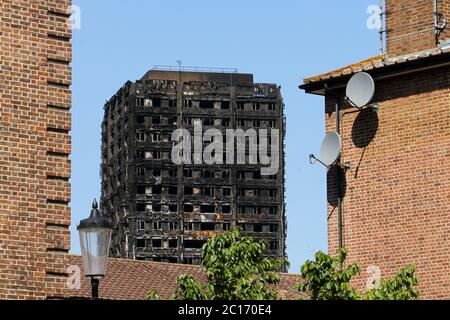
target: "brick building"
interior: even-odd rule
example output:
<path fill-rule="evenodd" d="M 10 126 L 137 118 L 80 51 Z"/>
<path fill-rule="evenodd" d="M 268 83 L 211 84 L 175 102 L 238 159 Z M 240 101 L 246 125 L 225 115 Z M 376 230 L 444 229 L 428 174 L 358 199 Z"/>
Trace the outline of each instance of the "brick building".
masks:
<path fill-rule="evenodd" d="M 71 128 L 71 88 L 71 28 L 68 22 L 71 1 L 63 0 L 1 0 L 0 8 L 0 171 L 0 299 L 43 299 L 52 295 L 60 295 L 65 285 L 70 243 L 69 227 L 70 223 L 70 205 L 71 190 L 69 180 L 71 171 L 70 164 L 71 140 L 69 132 Z"/>
<path fill-rule="evenodd" d="M 268 255 L 275 257 L 285 257 L 284 163 L 284 107 L 279 87 L 273 84 L 258 84 L 253 82 L 253 75 L 230 72 L 175 71 L 153 69 L 140 80 L 134 83 L 128 82 L 106 103 L 102 131 L 102 206 L 104 214 L 113 218 L 115 222 L 111 255 L 115 257 L 177 263 L 200 264 L 201 246 L 216 232 L 230 229 L 237 225 L 242 226 L 245 234 L 268 240 Z M 178 128 L 188 130 L 193 140 L 196 122 L 201 125 L 200 133 L 212 128 L 225 136 L 228 129 L 254 129 L 257 134 L 261 128 L 267 130 L 278 129 L 280 133 L 276 156 L 280 167 L 274 175 L 263 175 L 261 161 L 251 163 L 248 154 L 241 165 L 237 160 L 237 152 L 226 154 L 226 140 L 220 156 L 222 163 L 206 164 L 202 159 L 202 152 L 212 141 L 204 139 L 197 158 L 195 140 L 187 163 L 174 164 L 172 154 L 173 147 L 172 134 Z"/>
<path fill-rule="evenodd" d="M 368 59 L 328 73 L 305 79 L 301 88 L 310 93 L 325 96 L 326 131 L 335 131 L 335 104 L 338 100 L 343 108 L 341 112 L 342 160 L 351 162 L 351 169 L 347 171 L 341 185 L 343 192 L 343 244 L 349 251 L 349 262 L 359 260 L 363 267 L 362 275 L 356 281 L 361 287 L 365 285 L 367 277 L 366 268 L 371 265 L 379 266 L 382 276 L 392 276 L 400 269 L 410 264 L 416 264 L 420 283 L 421 298 L 450 298 L 450 104 L 450 58 L 449 31 L 435 28 L 435 2 L 431 0 L 386 0 L 386 54 Z M 366 71 L 375 79 L 376 91 L 373 101 L 380 104 L 379 112 L 365 111 L 358 113 L 347 113 L 352 110 L 345 103 L 345 86 L 350 77 L 358 71 Z M 330 253 L 334 253 L 338 248 L 337 193 L 336 167 L 328 170 L 328 232 Z M 450 0 L 436 1 L 438 12 L 450 18 Z"/>

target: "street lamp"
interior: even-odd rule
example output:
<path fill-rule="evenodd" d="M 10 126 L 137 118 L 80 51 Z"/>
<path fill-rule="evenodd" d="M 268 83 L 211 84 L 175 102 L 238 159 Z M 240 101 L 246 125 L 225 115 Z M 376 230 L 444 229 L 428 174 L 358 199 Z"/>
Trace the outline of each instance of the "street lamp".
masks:
<path fill-rule="evenodd" d="M 98 209 L 97 201 L 94 199 L 91 212 L 89 218 L 82 220 L 81 221 L 77 228 L 79 232 L 81 249 L 83 260 L 85 276 L 91 278 L 92 294 L 92 299 L 98 299 L 98 292 L 99 280 L 105 276 L 109 249 L 113 225 L 111 221 L 102 215 Z"/>

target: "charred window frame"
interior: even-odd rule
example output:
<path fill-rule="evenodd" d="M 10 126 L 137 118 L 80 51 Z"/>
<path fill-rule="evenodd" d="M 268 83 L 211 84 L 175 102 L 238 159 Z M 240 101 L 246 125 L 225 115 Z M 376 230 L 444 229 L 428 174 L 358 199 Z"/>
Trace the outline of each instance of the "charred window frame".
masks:
<path fill-rule="evenodd" d="M 152 239 L 152 247 L 155 248 L 162 248 L 162 239 Z"/>
<path fill-rule="evenodd" d="M 136 247 L 139 248 L 145 248 L 146 246 L 146 240 L 144 239 L 139 238 L 137 239 L 136 240 Z"/>
<path fill-rule="evenodd" d="M 160 221 L 154 221 L 153 224 L 153 230 L 160 231 L 162 231 L 162 222 Z"/>

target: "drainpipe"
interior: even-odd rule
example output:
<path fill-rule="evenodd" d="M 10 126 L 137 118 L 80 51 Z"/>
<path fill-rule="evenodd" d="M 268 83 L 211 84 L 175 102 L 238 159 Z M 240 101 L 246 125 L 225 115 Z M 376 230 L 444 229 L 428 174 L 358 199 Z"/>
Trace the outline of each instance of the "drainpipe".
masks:
<path fill-rule="evenodd" d="M 341 178 L 341 159 L 340 154 L 337 160 L 337 193 L 338 199 L 337 203 L 338 211 L 338 239 L 339 249 L 343 248 L 343 236 L 342 213 L 342 201 Z M 335 112 L 336 116 L 336 131 L 340 136 L 340 111 L 339 102 L 337 101 L 335 106 L 336 108 Z"/>

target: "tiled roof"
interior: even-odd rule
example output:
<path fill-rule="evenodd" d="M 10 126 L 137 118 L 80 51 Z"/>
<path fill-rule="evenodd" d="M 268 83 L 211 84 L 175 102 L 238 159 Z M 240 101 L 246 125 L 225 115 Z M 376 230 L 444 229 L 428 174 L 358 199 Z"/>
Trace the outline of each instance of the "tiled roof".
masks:
<path fill-rule="evenodd" d="M 120 259 L 109 259 L 107 269 L 106 277 L 100 281 L 99 295 L 102 299 L 119 300 L 139 300 L 143 299 L 148 291 L 152 290 L 158 292 L 162 298 L 169 298 L 177 287 L 176 280 L 179 275 L 190 273 L 197 279 L 202 280 L 206 280 L 206 276 L 198 266 L 190 265 Z M 285 274 L 280 274 L 280 281 L 276 287 L 281 298 L 286 299 L 297 299 L 300 295 L 295 289 L 295 285 L 301 279 L 301 275 Z M 66 298 L 89 298 L 91 294 L 90 280 L 81 274 L 81 289 L 68 290 Z M 70 255 L 70 264 L 78 266 L 83 274 L 82 258 L 80 256 Z"/>
<path fill-rule="evenodd" d="M 398 64 L 400 64 L 416 60 L 440 55 L 446 53 L 450 53 L 450 47 L 442 48 L 437 47 L 433 49 L 402 56 L 392 58 L 390 57 L 378 55 L 362 61 L 328 72 L 303 79 L 304 85 L 319 82 L 352 74 L 363 71 L 368 71 Z"/>

